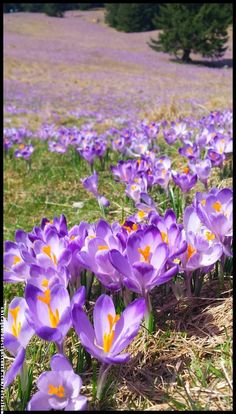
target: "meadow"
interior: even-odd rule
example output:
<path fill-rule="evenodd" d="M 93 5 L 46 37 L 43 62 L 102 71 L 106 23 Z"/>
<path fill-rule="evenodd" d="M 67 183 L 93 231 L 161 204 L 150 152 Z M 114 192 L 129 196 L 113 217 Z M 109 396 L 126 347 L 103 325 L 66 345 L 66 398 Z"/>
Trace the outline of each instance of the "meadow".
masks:
<path fill-rule="evenodd" d="M 196 193 L 203 193 L 208 198 L 212 187 L 218 191 L 232 188 L 232 35 L 230 27 L 229 47 L 223 61 L 215 65 L 195 55 L 198 65 L 186 65 L 173 62 L 168 55 L 152 51 L 147 44 L 150 36 L 155 37 L 157 32 L 125 34 L 105 26 L 102 10 L 85 12 L 68 12 L 64 19 L 51 18 L 41 14 L 21 13 L 4 14 L 4 241 L 14 241 L 16 230 L 36 234 L 33 228 L 40 227 L 46 238 L 49 231 L 41 221 L 46 217 L 61 238 L 62 225 L 53 218 L 66 216 L 66 235 L 72 240 L 80 234 L 73 228 L 83 222 L 88 223 L 86 237 L 96 234 L 99 219 L 106 220 L 112 228 L 113 237 L 119 236 L 124 246 L 137 229 L 141 240 L 150 224 L 158 227 L 157 213 L 163 217 L 168 209 L 173 209 L 182 244 L 182 223 L 187 234 L 189 230 L 183 219 L 186 210 L 196 198 Z M 207 235 L 211 250 L 217 236 L 220 252 L 204 274 L 193 274 L 193 285 L 186 287 L 186 273 L 190 271 L 181 255 L 182 264 L 172 281 L 162 284 L 157 283 L 150 292 L 153 320 L 151 324 L 142 323 L 137 335 L 127 348 L 131 355 L 130 362 L 111 366 L 106 391 L 102 398 L 96 398 L 99 364 L 82 346 L 77 332 L 71 328 L 64 341 L 65 354 L 82 380 L 81 394 L 88 399 L 88 409 L 119 410 L 232 410 L 232 270 L 231 256 L 226 254 L 232 242 L 230 227 L 226 235 L 208 227 Z M 23 410 L 37 390 L 36 381 L 40 374 L 50 370 L 50 358 L 57 352 L 55 342 L 45 341 L 34 334 L 26 350 L 27 380 L 17 377 L 5 391 L 5 410 Z M 102 278 L 89 264 L 85 267 L 87 274 L 80 275 L 80 283 L 87 288 L 86 309 L 90 315 L 100 293 L 108 293 L 114 300 L 117 313 L 123 310 L 125 301 L 118 288 L 111 289 L 101 283 Z M 26 279 L 33 276 L 17 276 L 14 255 L 13 272 L 4 282 L 4 313 L 7 318 L 9 303 L 17 296 L 23 297 Z M 196 178 L 196 182 L 184 189 L 175 171 L 185 173 L 190 181 Z M 206 175 L 205 168 L 196 167 L 194 160 L 207 155 L 210 169 Z M 150 245 L 139 248 L 142 261 L 149 264 Z M 94 178 L 94 170 L 98 175 L 98 186 L 84 181 L 89 176 Z M 5 365 L 7 370 L 13 361 L 12 354 L 6 351 Z M 105 241 L 97 247 L 101 250 L 111 250 L 115 247 Z M 69 287 L 71 299 L 77 286 L 77 282 Z M 167 272 L 179 262 L 165 263 Z M 81 236 L 79 251 L 85 249 L 85 239 Z M 131 290 L 133 299 L 140 297 L 136 290 Z M 167 235 L 158 230 L 165 245 Z M 220 212 L 219 201 L 214 202 L 216 212 Z M 114 273 L 112 283 L 118 283 Z M 194 252 L 189 249 L 188 260 Z M 195 265 L 190 273 L 200 268 Z M 229 213 L 226 209 L 225 216 L 229 220 Z"/>

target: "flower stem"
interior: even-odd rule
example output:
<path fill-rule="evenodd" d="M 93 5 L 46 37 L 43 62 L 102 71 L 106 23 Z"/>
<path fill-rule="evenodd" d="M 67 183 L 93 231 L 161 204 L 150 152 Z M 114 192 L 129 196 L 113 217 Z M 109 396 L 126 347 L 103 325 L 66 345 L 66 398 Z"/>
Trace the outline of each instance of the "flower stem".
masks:
<path fill-rule="evenodd" d="M 108 364 L 103 363 L 100 368 L 99 373 L 97 384 L 97 392 L 96 396 L 98 400 L 100 400 L 102 399 L 102 395 L 106 381 L 109 370 L 111 366 L 112 365 Z"/>

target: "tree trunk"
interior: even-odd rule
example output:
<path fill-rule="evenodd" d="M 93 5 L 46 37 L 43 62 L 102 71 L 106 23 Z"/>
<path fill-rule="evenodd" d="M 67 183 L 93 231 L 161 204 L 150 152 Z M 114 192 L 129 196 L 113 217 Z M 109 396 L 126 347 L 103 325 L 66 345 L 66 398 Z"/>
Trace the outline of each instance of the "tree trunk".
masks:
<path fill-rule="evenodd" d="M 182 59 L 182 61 L 187 63 L 191 62 L 190 56 L 191 50 L 192 49 L 184 49 Z"/>

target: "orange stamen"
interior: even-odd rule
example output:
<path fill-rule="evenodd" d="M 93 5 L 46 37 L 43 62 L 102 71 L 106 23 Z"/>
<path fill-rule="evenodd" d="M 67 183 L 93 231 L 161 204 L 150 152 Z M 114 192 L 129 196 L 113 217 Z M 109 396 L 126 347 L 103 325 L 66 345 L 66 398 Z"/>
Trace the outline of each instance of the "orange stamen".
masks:
<path fill-rule="evenodd" d="M 187 259 L 189 260 L 191 257 L 196 251 L 196 249 L 195 249 L 189 244 L 188 243 L 187 254 Z"/>
<path fill-rule="evenodd" d="M 138 248 L 138 252 L 141 254 L 142 258 L 141 259 L 143 260 L 140 260 L 148 263 L 150 263 L 150 251 L 151 249 L 149 245 L 148 244 L 145 248 L 145 249 Z"/>
<path fill-rule="evenodd" d="M 212 204 L 212 207 L 216 210 L 214 211 L 220 212 L 222 207 L 221 203 L 218 201 L 216 201 L 216 202 Z"/>
<path fill-rule="evenodd" d="M 107 317 L 108 317 L 109 325 L 109 333 L 104 333 L 103 340 L 103 348 L 104 352 L 109 352 L 113 342 L 114 336 L 115 330 L 114 332 L 113 327 L 118 320 L 120 319 L 120 315 L 118 314 L 117 313 L 114 317 L 110 314 L 108 314 Z"/>
<path fill-rule="evenodd" d="M 104 245 L 99 245 L 98 248 L 98 250 L 108 250 L 108 246 Z"/>
<path fill-rule="evenodd" d="M 48 389 L 48 394 L 51 395 L 55 395 L 59 397 L 59 398 L 63 398 L 65 395 L 64 387 L 61 385 L 60 385 L 57 387 L 55 387 L 51 384 L 49 384 Z"/>

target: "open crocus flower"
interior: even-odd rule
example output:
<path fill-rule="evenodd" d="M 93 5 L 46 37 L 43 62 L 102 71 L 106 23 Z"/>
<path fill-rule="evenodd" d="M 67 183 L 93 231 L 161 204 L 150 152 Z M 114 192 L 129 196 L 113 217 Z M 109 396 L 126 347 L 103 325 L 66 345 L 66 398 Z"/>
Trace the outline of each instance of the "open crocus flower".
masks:
<path fill-rule="evenodd" d="M 144 230 L 139 230 L 133 233 L 129 236 L 124 254 L 121 254 L 118 250 L 112 249 L 109 254 L 109 257 L 112 264 L 117 271 L 124 276 L 124 284 L 131 290 L 140 294 L 145 297 L 151 289 L 168 281 L 177 273 L 178 267 L 179 266 L 175 265 L 166 271 L 166 265 L 165 267 L 169 254 L 168 244 L 164 243 L 160 232 L 156 227 L 151 225 Z"/>
<path fill-rule="evenodd" d="M 18 149 L 14 152 L 14 156 L 17 158 L 23 158 L 27 160 L 29 159 L 34 150 L 34 149 L 33 145 L 29 144 L 31 145 L 20 144 Z"/>
<path fill-rule="evenodd" d="M 216 239 L 221 242 L 224 250 L 224 254 L 231 256 L 230 246 L 232 239 L 233 234 L 232 227 L 232 217 L 233 199 L 233 195 L 232 190 L 228 188 L 224 188 L 217 191 L 213 193 L 211 192 L 199 201 L 196 201 L 196 211 L 199 217 L 202 222 L 211 232 L 215 234 Z"/>
<path fill-rule="evenodd" d="M 94 329 L 87 316 L 80 306 L 76 305 L 73 307 L 72 314 L 73 325 L 80 339 L 82 344 L 88 352 L 100 361 L 107 364 L 117 364 L 127 362 L 130 358 L 130 353 L 119 354 L 127 347 L 137 334 L 145 312 L 145 303 L 144 299 L 137 299 L 128 305 L 121 315 L 116 315 L 115 307 L 111 298 L 107 295 L 103 294 L 97 300 L 94 308 L 93 315 Z"/>
<path fill-rule="evenodd" d="M 195 185 L 197 181 L 197 174 L 192 175 L 191 173 L 190 175 L 189 169 L 187 166 L 185 169 L 184 167 L 183 173 L 179 173 L 173 170 L 172 171 L 172 175 L 174 183 L 179 186 L 184 193 L 188 191 L 195 186 Z"/>
<path fill-rule="evenodd" d="M 28 284 L 25 290 L 25 297 L 29 308 L 26 312 L 26 317 L 30 325 L 35 331 L 36 334 L 41 338 L 48 341 L 54 341 L 60 346 L 65 336 L 71 325 L 70 304 L 70 298 L 67 289 L 62 285 L 54 285 L 51 289 L 48 287 L 43 291 L 36 286 Z"/>
<path fill-rule="evenodd" d="M 140 197 L 142 192 L 147 192 L 147 179 L 144 177 L 136 178 L 134 182 L 129 183 L 126 188 L 125 193 L 136 202 L 138 202 L 140 201 Z"/>
<path fill-rule="evenodd" d="M 4 379 L 4 387 L 8 387 L 20 371 L 23 365 L 25 357 L 25 349 L 34 333 L 34 331 L 29 325 L 25 317 L 25 313 L 28 308 L 27 304 L 24 298 L 15 297 L 9 306 L 8 311 L 8 317 L 7 321 L 4 317 L 4 334 L 3 345 L 12 355 L 16 357 L 15 360 L 10 368 L 7 372 Z"/>
<path fill-rule="evenodd" d="M 180 255 L 181 264 L 184 270 L 191 273 L 192 271 L 200 268 L 209 266 L 219 260 L 223 252 L 222 246 L 217 239 L 215 233 L 211 232 L 207 227 L 203 225 L 198 216 L 194 207 L 189 206 L 185 210 L 183 220 L 187 243 L 188 243 L 186 252 Z"/>
<path fill-rule="evenodd" d="M 184 252 L 187 248 L 187 243 L 185 239 L 184 230 L 182 225 L 178 224 L 177 225 L 176 216 L 173 210 L 168 209 L 163 217 L 152 212 L 149 218 L 150 224 L 154 224 L 160 231 L 163 242 L 167 243 L 169 249 L 169 253 L 168 262 L 171 262 L 177 257 Z"/>
<path fill-rule="evenodd" d="M 186 142 L 184 147 L 179 148 L 178 150 L 180 155 L 181 155 L 189 159 L 196 159 L 200 154 L 199 148 L 197 147 L 196 143 L 188 142 Z"/>
<path fill-rule="evenodd" d="M 5 241 L 4 264 L 4 281 L 10 283 L 25 282 L 29 277 L 29 273 L 30 269 L 28 264 L 24 262 L 23 255 L 23 250 L 17 243 L 10 241 Z"/>
<path fill-rule="evenodd" d="M 109 224 L 104 220 L 99 220 L 96 227 L 96 237 L 92 237 L 88 236 L 83 247 L 77 254 L 80 261 L 85 268 L 95 273 L 100 282 L 109 289 L 114 290 L 119 290 L 122 285 L 122 277 L 116 269 L 114 269 L 110 262 L 108 253 L 110 249 L 116 249 L 120 251 L 123 251 L 122 243 L 118 237 L 114 234 Z"/>
<path fill-rule="evenodd" d="M 39 240 L 34 241 L 34 250 L 36 257 L 36 263 L 43 268 L 47 268 L 52 267 L 56 269 L 60 269 L 60 267 L 68 265 L 71 259 L 71 252 L 68 248 L 68 244 L 67 240 L 63 237 L 60 238 L 57 231 L 53 229 L 49 229 L 49 230 L 45 235 L 45 241 Z"/>
<path fill-rule="evenodd" d="M 194 161 L 190 161 L 189 164 L 189 165 L 195 175 L 196 173 L 199 179 L 205 186 L 207 189 L 207 181 L 211 173 L 211 161 L 207 158 L 203 160 L 201 160 L 199 159 Z"/>
<path fill-rule="evenodd" d="M 57 354 L 52 357 L 50 364 L 52 371 L 45 372 L 41 374 L 37 381 L 37 386 L 39 391 L 35 393 L 29 402 L 27 408 L 28 411 L 46 411 L 55 410 L 76 411 L 85 410 L 87 403 L 87 399 L 85 396 L 81 396 L 80 393 L 82 382 L 81 378 L 75 374 L 71 365 L 67 359 L 62 354 Z"/>

